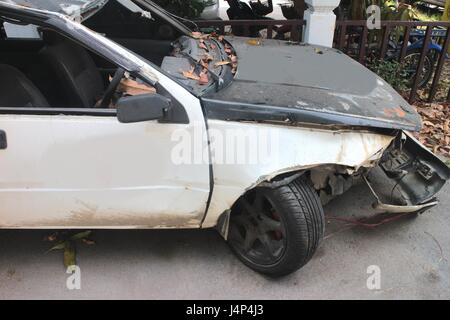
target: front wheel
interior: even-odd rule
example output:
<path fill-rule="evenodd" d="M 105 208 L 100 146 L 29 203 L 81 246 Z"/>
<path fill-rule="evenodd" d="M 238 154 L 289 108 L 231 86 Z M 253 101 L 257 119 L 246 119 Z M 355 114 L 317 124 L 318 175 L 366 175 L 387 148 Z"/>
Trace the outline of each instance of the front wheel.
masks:
<path fill-rule="evenodd" d="M 250 191 L 240 198 L 232 210 L 230 221 L 230 231 L 228 239 L 231 248 L 241 261 L 249 267 L 261 273 L 276 277 L 284 276 L 293 272 L 305 265 L 312 257 L 323 237 L 324 229 L 324 215 L 322 206 L 316 192 L 307 180 L 300 178 L 286 185 L 275 188 L 257 188 Z"/>

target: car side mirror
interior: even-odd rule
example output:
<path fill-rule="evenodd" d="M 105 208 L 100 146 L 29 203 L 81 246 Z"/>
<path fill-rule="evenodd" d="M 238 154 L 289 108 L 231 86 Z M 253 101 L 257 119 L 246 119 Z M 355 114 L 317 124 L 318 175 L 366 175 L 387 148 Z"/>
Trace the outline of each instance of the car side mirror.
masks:
<path fill-rule="evenodd" d="M 167 114 L 171 107 L 171 100 L 159 94 L 143 94 L 145 95 L 140 95 L 125 97 L 119 99 L 116 106 L 117 108 L 117 117 L 120 123 L 134 123 L 162 119 Z"/>

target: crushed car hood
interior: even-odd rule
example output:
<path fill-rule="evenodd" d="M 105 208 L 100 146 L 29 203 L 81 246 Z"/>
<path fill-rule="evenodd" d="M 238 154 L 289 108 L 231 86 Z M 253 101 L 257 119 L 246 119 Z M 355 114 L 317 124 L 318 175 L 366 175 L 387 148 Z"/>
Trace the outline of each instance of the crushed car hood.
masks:
<path fill-rule="evenodd" d="M 106 4 L 108 0 L 42 0 L 0 0 L 2 2 L 8 3 L 35 9 L 43 10 L 60 13 L 65 15 L 74 19 L 82 19 L 86 14 L 99 8 Z"/>
<path fill-rule="evenodd" d="M 347 118 L 348 124 L 417 131 L 421 129 L 421 120 L 415 109 L 404 100 L 389 84 L 372 72 L 338 50 L 323 47 L 272 40 L 251 40 L 239 37 L 226 37 L 236 52 L 238 63 L 237 73 L 229 86 L 217 92 L 208 93 L 204 98 L 205 104 L 215 110 L 210 113 L 213 117 L 224 111 L 225 106 L 224 101 L 228 103 L 229 117 L 238 119 L 242 113 L 240 108 L 246 106 L 255 111 L 261 110 L 266 116 L 271 114 L 265 106 L 272 110 L 281 111 L 291 119 L 297 114 L 307 115 L 307 119 L 328 119 L 328 124 L 333 124 L 333 119 L 337 119 L 335 124 L 345 124 Z"/>

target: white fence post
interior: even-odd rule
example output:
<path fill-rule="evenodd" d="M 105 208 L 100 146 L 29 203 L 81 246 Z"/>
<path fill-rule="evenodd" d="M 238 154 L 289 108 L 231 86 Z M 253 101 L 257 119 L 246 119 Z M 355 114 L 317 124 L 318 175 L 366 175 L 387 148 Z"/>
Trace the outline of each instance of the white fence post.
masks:
<path fill-rule="evenodd" d="M 336 17 L 333 11 L 335 8 L 339 6 L 340 0 L 305 0 L 309 8 L 305 11 L 304 18 L 306 21 L 306 26 L 304 36 L 304 42 L 311 44 L 324 46 L 328 47 L 332 47 L 335 28 Z"/>

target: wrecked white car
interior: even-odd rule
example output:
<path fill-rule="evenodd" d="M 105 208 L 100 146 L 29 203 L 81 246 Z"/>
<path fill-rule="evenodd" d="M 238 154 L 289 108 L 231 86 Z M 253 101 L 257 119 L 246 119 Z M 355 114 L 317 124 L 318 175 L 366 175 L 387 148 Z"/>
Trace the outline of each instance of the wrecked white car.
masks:
<path fill-rule="evenodd" d="M 390 203 L 383 202 L 372 186 L 376 209 L 386 212 L 421 213 L 437 204 L 435 196 L 450 176 L 448 167 L 419 144 L 408 132 L 420 130 L 421 122 L 415 110 L 381 79 L 337 50 L 289 42 L 203 35 L 192 31 L 174 17 L 149 1 L 139 0 L 1 0 L 0 9 L 0 228 L 94 229 L 99 228 L 217 228 L 240 259 L 254 270 L 273 276 L 285 275 L 307 264 L 321 241 L 325 225 L 322 204 L 349 188 L 352 177 L 361 176 L 370 185 L 366 175 L 375 167 L 381 167 L 400 193 L 400 198 Z M 221 147 L 231 134 L 234 141 L 265 135 L 257 143 L 270 148 L 265 159 L 238 159 L 244 154 L 251 156 L 259 152 L 254 142 L 238 148 Z"/>

